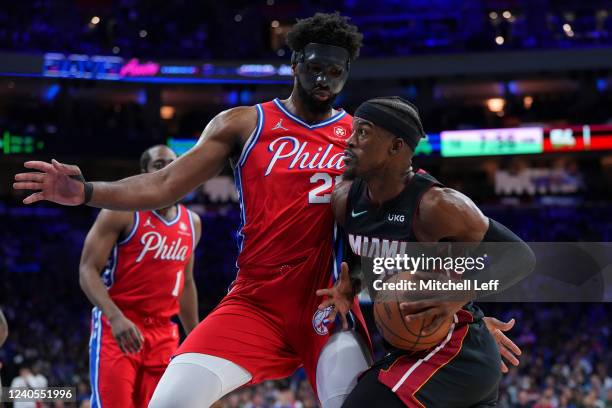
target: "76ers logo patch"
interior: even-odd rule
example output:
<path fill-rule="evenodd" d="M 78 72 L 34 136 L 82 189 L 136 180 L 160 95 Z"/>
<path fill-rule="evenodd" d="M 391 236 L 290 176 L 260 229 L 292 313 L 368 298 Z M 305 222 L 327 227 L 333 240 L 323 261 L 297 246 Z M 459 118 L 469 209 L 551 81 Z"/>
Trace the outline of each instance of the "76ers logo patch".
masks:
<path fill-rule="evenodd" d="M 322 310 L 318 310 L 314 313 L 312 321 L 313 327 L 315 331 L 318 335 L 325 335 L 329 333 L 329 331 L 326 325 L 327 321 L 326 321 L 333 307 L 334 306 L 329 306 Z"/>
<path fill-rule="evenodd" d="M 347 135 L 347 131 L 344 127 L 336 126 L 333 128 L 334 136 L 340 138 L 345 138 Z"/>

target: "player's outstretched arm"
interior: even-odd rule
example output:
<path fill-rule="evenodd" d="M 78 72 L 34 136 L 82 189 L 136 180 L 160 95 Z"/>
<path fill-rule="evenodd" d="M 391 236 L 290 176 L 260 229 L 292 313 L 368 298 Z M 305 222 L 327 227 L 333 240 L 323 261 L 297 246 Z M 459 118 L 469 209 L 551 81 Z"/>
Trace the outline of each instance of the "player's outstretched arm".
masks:
<path fill-rule="evenodd" d="M 46 200 L 65 205 L 79 205 L 85 203 L 94 207 L 121 210 L 157 209 L 172 205 L 200 184 L 218 174 L 222 169 L 233 151 L 241 146 L 241 141 L 256 127 L 257 115 L 255 107 L 238 107 L 220 113 L 208 124 L 196 146 L 164 169 L 153 173 L 146 173 L 113 182 L 104 182 L 84 183 L 77 178 L 82 175 L 78 166 L 62 164 L 54 160 L 50 163 L 39 161 L 30 161 L 25 163 L 25 167 L 36 171 L 25 173 L 20 173 L 15 176 L 14 188 L 20 190 L 33 190 L 37 191 L 24 199 L 24 204 L 31 204 L 42 200 Z M 86 196 L 90 200 L 86 203 Z"/>
<path fill-rule="evenodd" d="M 1 309 L 0 312 L 0 347 L 3 345 L 7 338 L 9 333 L 8 326 L 6 319 Z"/>
<path fill-rule="evenodd" d="M 104 268 L 113 247 L 120 237 L 121 233 L 130 230 L 133 222 L 133 213 L 125 212 L 102 210 L 86 238 L 79 266 L 79 282 L 82 289 L 90 301 L 101 310 L 111 324 L 113 335 L 123 353 L 136 353 L 141 349 L 144 339 L 142 335 L 134 323 L 128 320 L 111 298 L 100 276 Z"/>
<path fill-rule="evenodd" d="M 192 214 L 194 220 L 195 234 L 195 243 L 193 252 L 190 260 L 184 271 L 185 276 L 184 281 L 183 292 L 179 301 L 180 310 L 179 311 L 179 315 L 181 323 L 186 334 L 188 334 L 196 327 L 199 322 L 198 303 L 197 289 L 194 280 L 193 273 L 195 254 L 195 247 L 198 244 L 201 237 L 201 222 L 200 218 L 197 214 L 193 213 Z"/>

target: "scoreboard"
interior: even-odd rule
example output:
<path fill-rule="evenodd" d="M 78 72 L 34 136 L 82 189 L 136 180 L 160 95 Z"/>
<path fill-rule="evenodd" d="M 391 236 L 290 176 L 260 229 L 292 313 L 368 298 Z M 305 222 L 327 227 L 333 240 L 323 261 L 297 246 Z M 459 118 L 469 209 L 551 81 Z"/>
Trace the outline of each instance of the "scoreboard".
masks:
<path fill-rule="evenodd" d="M 441 155 L 444 157 L 458 157 L 525 154 L 533 154 L 542 153 L 544 134 L 543 128 L 539 127 L 527 127 L 523 128 L 513 128 L 491 129 L 445 131 L 441 133 Z"/>
<path fill-rule="evenodd" d="M 571 126 L 563 128 L 553 128 L 547 129 L 547 137 L 544 141 L 543 152 L 569 152 L 599 150 L 612 150 L 612 125 L 584 125 L 582 126 Z"/>
<path fill-rule="evenodd" d="M 594 151 L 612 150 L 612 125 L 583 125 L 579 126 L 553 127 L 533 127 L 486 129 L 444 131 L 440 133 L 440 147 L 439 154 L 443 157 L 462 157 L 531 154 Z"/>

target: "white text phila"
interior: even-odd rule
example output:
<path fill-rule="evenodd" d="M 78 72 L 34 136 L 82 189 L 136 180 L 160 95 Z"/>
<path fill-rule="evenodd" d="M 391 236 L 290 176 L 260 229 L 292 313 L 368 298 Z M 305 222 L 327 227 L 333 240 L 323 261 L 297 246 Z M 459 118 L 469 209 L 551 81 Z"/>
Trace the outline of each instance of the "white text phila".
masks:
<path fill-rule="evenodd" d="M 332 155 L 334 145 L 330 144 L 325 148 L 321 146 L 309 149 L 309 142 L 300 142 L 296 137 L 290 136 L 284 136 L 276 139 L 270 143 L 268 149 L 274 154 L 265 172 L 265 176 L 270 174 L 277 162 L 284 161 L 290 161 L 287 167 L 290 169 L 296 168 L 301 169 L 330 169 L 334 168 L 338 170 L 344 168 L 344 163 L 342 159 L 344 154 L 342 151 Z"/>
<path fill-rule="evenodd" d="M 185 261 L 189 247 L 186 245 L 181 245 L 181 238 L 166 245 L 167 237 L 155 231 L 150 231 L 142 235 L 141 242 L 143 248 L 140 254 L 136 260 L 136 262 L 140 262 L 145 256 L 149 252 L 153 253 L 154 251 L 153 259 L 177 261 Z"/>

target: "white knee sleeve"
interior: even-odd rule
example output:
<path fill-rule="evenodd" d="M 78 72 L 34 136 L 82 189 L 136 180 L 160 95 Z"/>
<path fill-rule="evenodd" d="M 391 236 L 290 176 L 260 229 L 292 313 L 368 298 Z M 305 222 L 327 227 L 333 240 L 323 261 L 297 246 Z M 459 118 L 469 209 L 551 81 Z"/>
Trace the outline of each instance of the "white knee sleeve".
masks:
<path fill-rule="evenodd" d="M 332 335 L 320 354 L 317 366 L 317 392 L 323 408 L 340 408 L 345 399 L 355 386 L 359 374 L 369 368 L 372 363 L 372 356 L 362 336 L 354 331 L 343 331 Z"/>
<path fill-rule="evenodd" d="M 149 404 L 149 408 L 207 408 L 228 393 L 250 381 L 252 377 L 250 373 L 243 368 L 228 360 L 210 355 L 195 353 L 185 353 L 174 358 L 170 363 L 159 382 Z"/>

